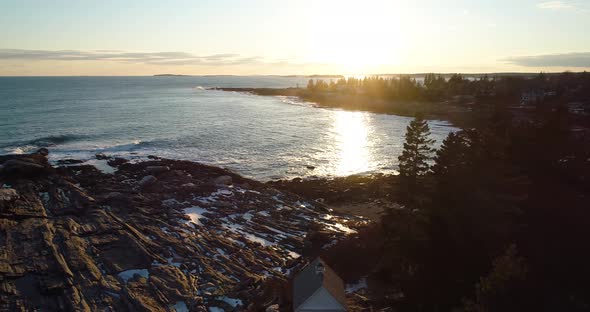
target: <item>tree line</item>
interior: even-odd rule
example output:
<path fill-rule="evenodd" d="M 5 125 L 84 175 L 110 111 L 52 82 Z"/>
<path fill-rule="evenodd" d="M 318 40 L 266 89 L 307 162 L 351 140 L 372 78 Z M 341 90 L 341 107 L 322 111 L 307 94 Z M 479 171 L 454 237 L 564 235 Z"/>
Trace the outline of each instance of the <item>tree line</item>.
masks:
<path fill-rule="evenodd" d="M 310 79 L 305 90 L 311 93 L 324 93 L 328 92 L 346 94 L 359 94 L 379 99 L 392 100 L 421 101 L 443 101 L 458 95 L 472 96 L 481 99 L 488 99 L 512 97 L 519 97 L 522 92 L 542 89 L 547 91 L 552 90 L 559 94 L 570 91 L 578 90 L 586 95 L 590 95 L 590 76 L 587 72 L 579 73 L 571 73 L 567 72 L 559 74 L 546 74 L 542 73 L 533 77 L 514 75 L 486 75 L 476 78 L 469 78 L 459 74 L 454 74 L 447 78 L 439 74 L 426 74 L 423 80 L 418 80 L 406 75 L 402 75 L 395 77 L 384 77 L 380 76 L 366 77 L 361 79 L 352 77 L 333 80 Z"/>
<path fill-rule="evenodd" d="M 389 210 L 382 222 L 383 253 L 378 276 L 391 287 L 398 287 L 404 298 L 392 300 L 392 306 L 401 311 L 512 311 L 537 310 L 582 311 L 590 308 L 590 291 L 586 284 L 590 277 L 590 251 L 585 242 L 590 235 L 590 195 L 589 171 L 590 148 L 568 130 L 564 111 L 553 111 L 537 117 L 538 123 L 512 124 L 507 112 L 493 114 L 486 124 L 476 129 L 465 129 L 449 134 L 438 151 L 433 149 L 427 122 L 419 115 L 408 125 L 403 152 L 399 157 L 399 180 L 397 191 L 400 207 Z M 436 76 L 431 84 L 443 83 Z"/>

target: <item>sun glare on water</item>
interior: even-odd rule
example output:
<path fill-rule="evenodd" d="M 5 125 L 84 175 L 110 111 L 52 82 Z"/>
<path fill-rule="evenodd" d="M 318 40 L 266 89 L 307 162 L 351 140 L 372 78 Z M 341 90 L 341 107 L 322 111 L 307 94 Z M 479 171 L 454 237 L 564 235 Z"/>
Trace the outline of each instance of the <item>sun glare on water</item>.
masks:
<path fill-rule="evenodd" d="M 337 159 L 337 165 L 335 169 L 335 174 L 341 176 L 364 172 L 371 170 L 372 161 L 372 149 L 370 145 L 369 136 L 371 131 L 370 124 L 369 115 L 362 112 L 335 111 L 333 117 L 333 133 L 336 135 L 334 139 L 337 144 L 336 156 L 333 158 Z"/>

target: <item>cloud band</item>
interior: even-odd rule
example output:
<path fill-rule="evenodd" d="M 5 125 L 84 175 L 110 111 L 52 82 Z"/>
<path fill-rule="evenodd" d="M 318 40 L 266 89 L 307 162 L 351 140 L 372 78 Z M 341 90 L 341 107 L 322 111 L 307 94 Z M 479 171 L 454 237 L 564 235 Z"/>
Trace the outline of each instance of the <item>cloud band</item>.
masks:
<path fill-rule="evenodd" d="M 511 64 L 528 67 L 572 67 L 577 68 L 590 67 L 590 52 L 582 52 L 580 53 L 574 53 L 552 54 L 532 56 L 522 56 L 506 58 L 503 61 Z"/>
<path fill-rule="evenodd" d="M 19 60 L 38 61 L 42 60 L 65 61 L 107 61 L 133 63 L 139 63 L 157 65 L 209 65 L 213 66 L 236 65 L 255 64 L 268 63 L 268 61 L 261 57 L 243 57 L 238 54 L 219 54 L 204 56 L 197 56 L 190 53 L 182 52 L 131 52 L 111 50 L 82 51 L 78 50 L 36 50 L 14 49 L 0 49 L 0 60 Z"/>

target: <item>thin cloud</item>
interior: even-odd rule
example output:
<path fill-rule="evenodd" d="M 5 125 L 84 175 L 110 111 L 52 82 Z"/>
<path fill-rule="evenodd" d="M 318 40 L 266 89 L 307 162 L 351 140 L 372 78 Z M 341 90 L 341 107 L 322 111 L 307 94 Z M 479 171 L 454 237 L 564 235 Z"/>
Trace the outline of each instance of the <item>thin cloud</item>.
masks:
<path fill-rule="evenodd" d="M 64 61 L 109 61 L 114 62 L 137 63 L 156 65 L 206 65 L 215 66 L 238 65 L 258 64 L 270 62 L 261 57 L 245 57 L 238 54 L 229 53 L 200 56 L 185 52 L 174 51 L 158 52 L 130 52 L 115 50 L 99 50 L 91 51 L 69 50 L 36 50 L 14 49 L 0 49 L 0 60 L 14 60 L 37 61 L 45 60 Z"/>
<path fill-rule="evenodd" d="M 572 5 L 572 4 L 565 1 L 548 1 L 537 4 L 537 7 L 543 9 L 559 10 L 566 9 L 572 9 L 576 7 Z"/>
<path fill-rule="evenodd" d="M 580 53 L 574 53 L 552 54 L 532 56 L 520 56 L 507 58 L 501 61 L 516 65 L 528 67 L 573 67 L 586 68 L 590 67 L 590 52 L 582 52 Z"/>
<path fill-rule="evenodd" d="M 538 8 L 548 10 L 569 10 L 586 12 L 588 8 L 588 4 L 580 1 L 572 1 L 563 0 L 559 1 L 546 1 L 538 3 L 537 6 Z"/>
<path fill-rule="evenodd" d="M 206 60 L 218 60 L 222 59 L 239 57 L 241 55 L 237 54 L 225 53 L 227 54 L 216 54 L 205 57 L 208 59 Z"/>

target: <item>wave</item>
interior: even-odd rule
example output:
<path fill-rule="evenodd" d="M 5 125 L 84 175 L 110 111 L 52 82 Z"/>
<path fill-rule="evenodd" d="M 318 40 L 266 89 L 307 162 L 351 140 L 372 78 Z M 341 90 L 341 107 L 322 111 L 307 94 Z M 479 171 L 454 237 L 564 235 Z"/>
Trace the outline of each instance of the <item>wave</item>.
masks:
<path fill-rule="evenodd" d="M 22 147 L 17 147 L 10 151 L 9 153 L 11 154 L 15 154 L 19 155 L 27 153 L 32 148 L 28 147 L 24 147 L 24 146 Z"/>
<path fill-rule="evenodd" d="M 295 96 L 275 96 L 285 104 L 297 106 L 312 107 L 317 107 L 317 104 L 312 102 L 305 101 Z"/>
<path fill-rule="evenodd" d="M 51 147 L 56 145 L 79 140 L 83 138 L 83 136 L 71 134 L 64 134 L 62 135 L 53 135 L 39 138 L 31 140 L 27 142 L 24 142 L 20 145 L 27 145 L 41 147 Z"/>
<path fill-rule="evenodd" d="M 40 148 L 49 148 L 52 153 L 56 152 L 60 154 L 70 155 L 75 154 L 84 154 L 93 155 L 100 152 L 109 153 L 117 153 L 131 151 L 135 150 L 139 148 L 144 148 L 151 145 L 151 141 L 144 141 L 137 139 L 134 140 L 113 142 L 97 141 L 93 140 L 94 136 L 87 136 L 67 134 L 61 135 L 54 135 L 42 137 L 26 141 L 14 142 L 0 146 L 0 154 L 25 154 L 34 152 Z"/>
<path fill-rule="evenodd" d="M 33 139 L 26 141 L 14 142 L 2 145 L 0 145 L 0 149 L 5 153 L 16 154 L 23 154 L 32 152 L 37 149 L 45 147 L 46 148 L 53 147 L 57 145 L 65 143 L 82 139 L 83 137 L 79 135 L 67 134 L 61 135 L 52 135 Z"/>
<path fill-rule="evenodd" d="M 150 143 L 149 141 L 133 140 L 132 142 L 120 144 L 121 143 L 104 146 L 101 148 L 97 149 L 97 151 L 112 152 L 121 152 L 130 151 L 140 147 L 144 147 L 149 145 Z"/>

